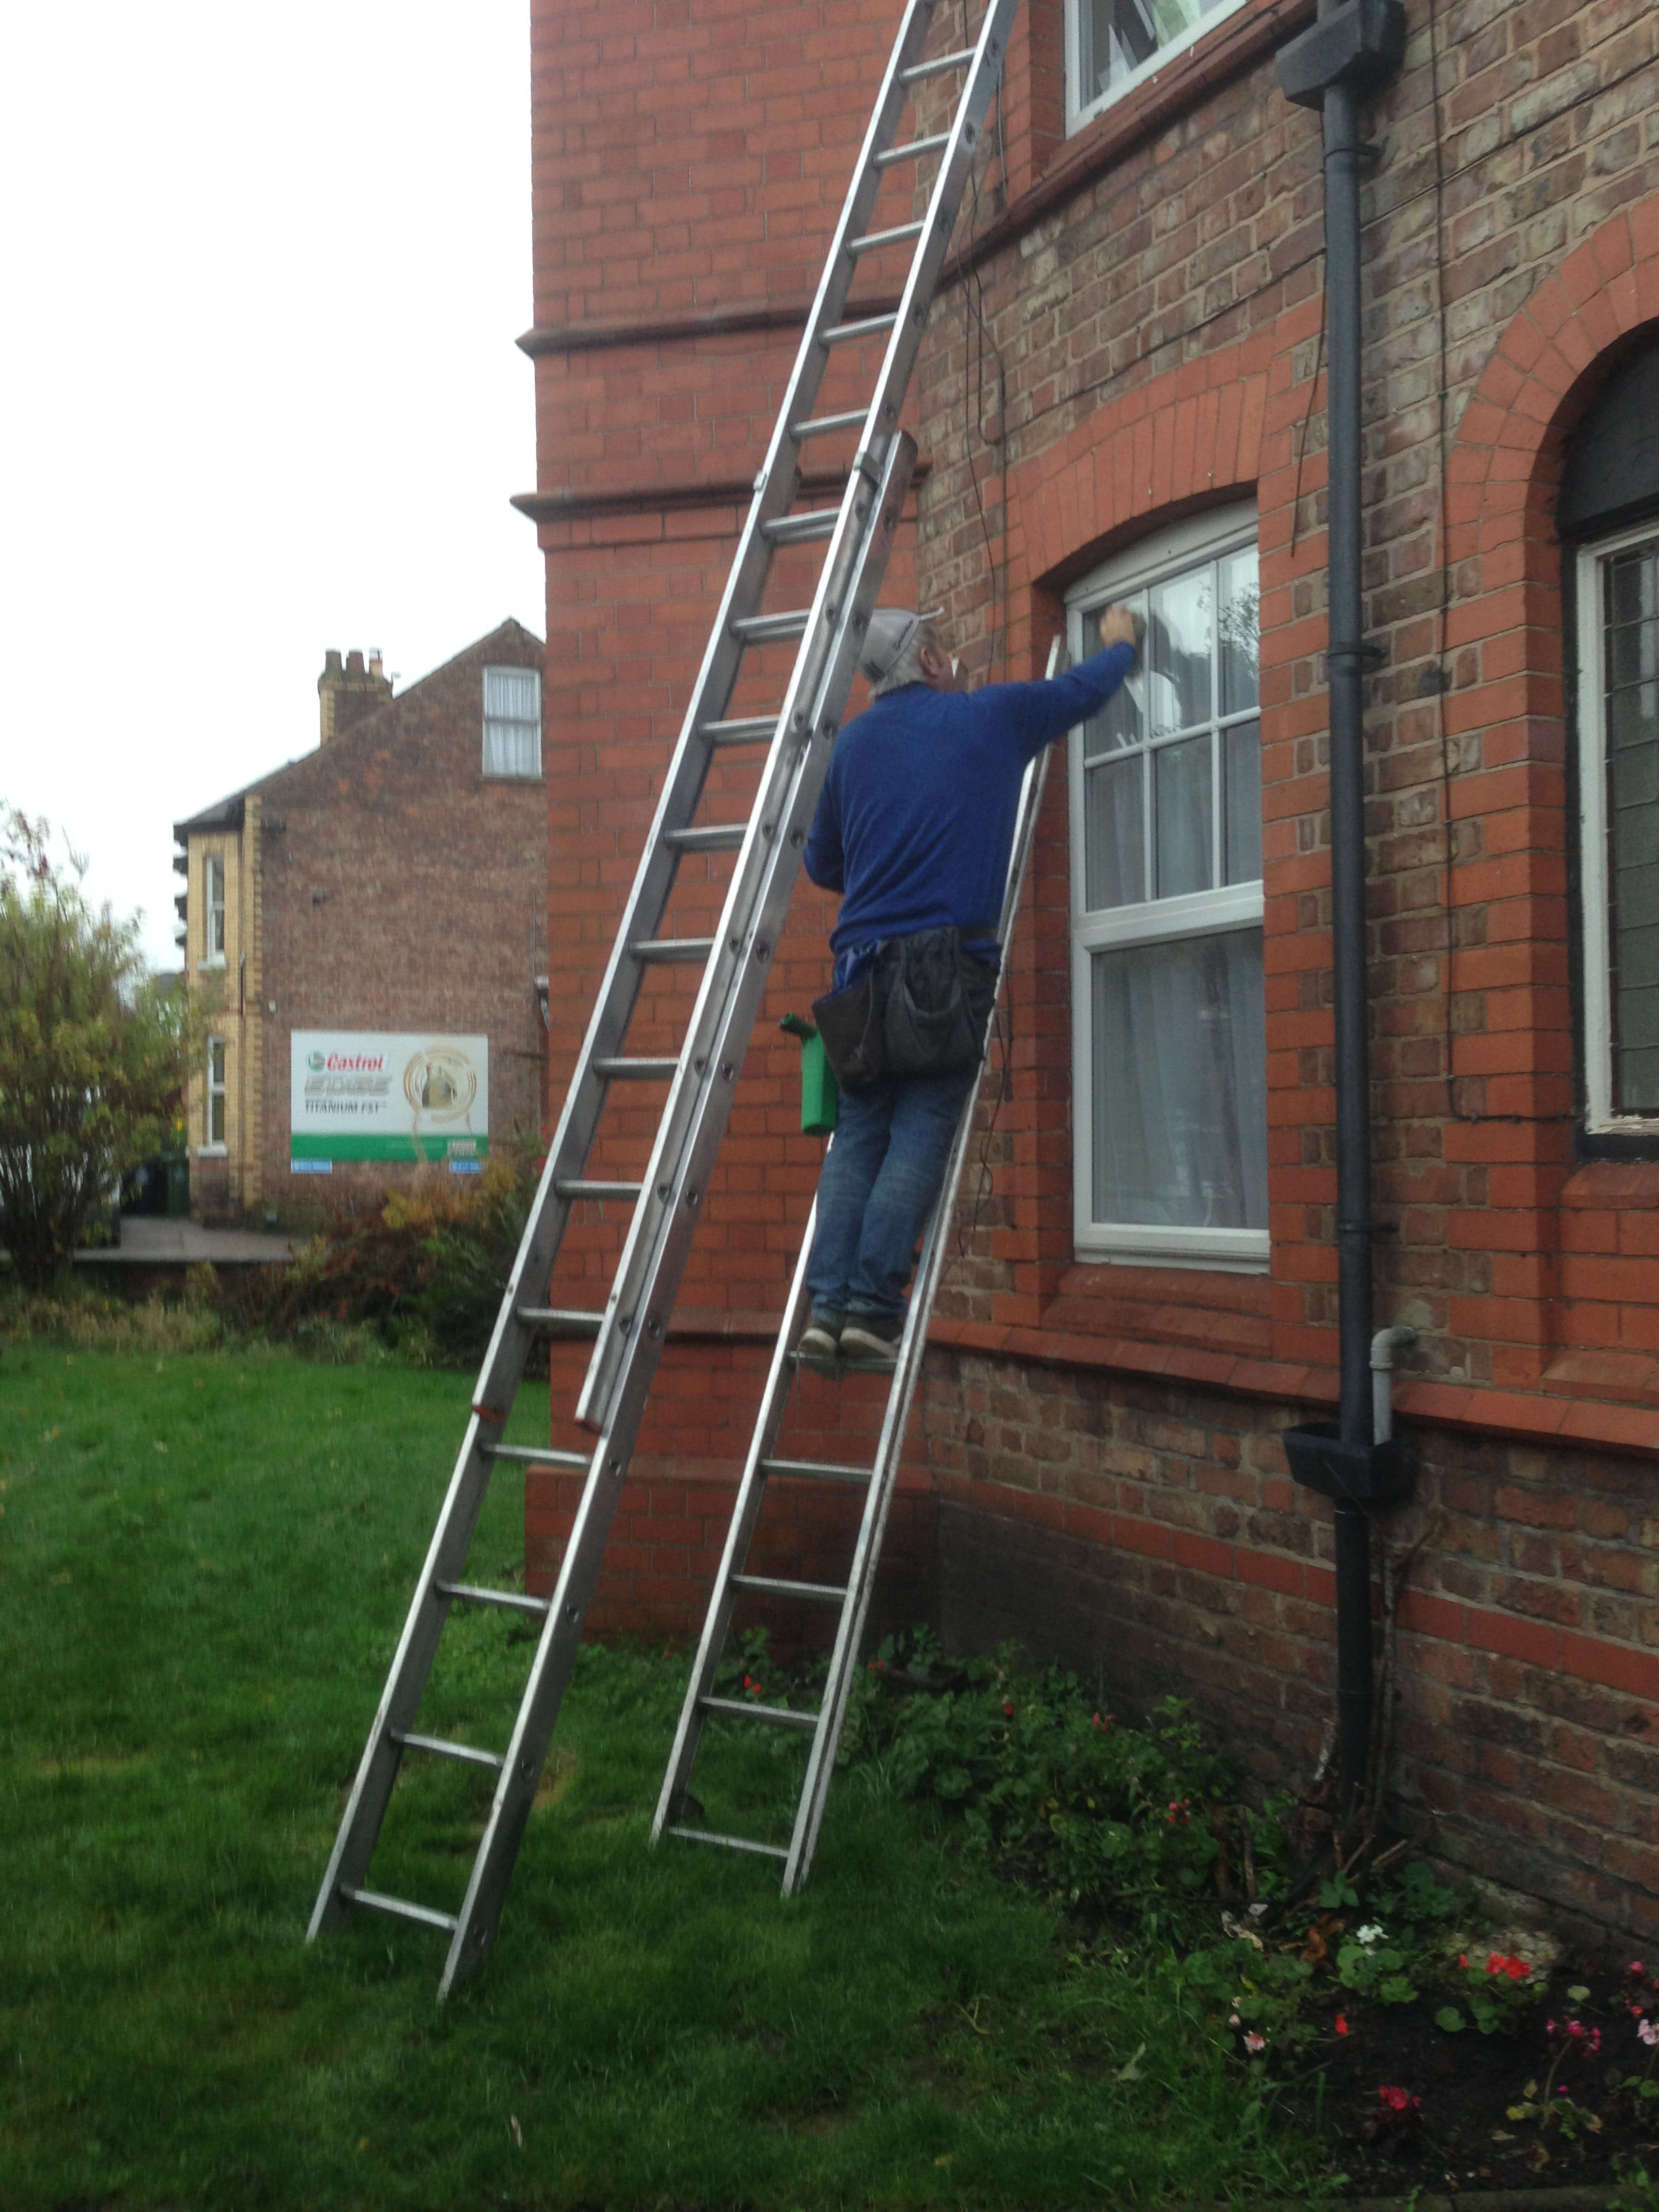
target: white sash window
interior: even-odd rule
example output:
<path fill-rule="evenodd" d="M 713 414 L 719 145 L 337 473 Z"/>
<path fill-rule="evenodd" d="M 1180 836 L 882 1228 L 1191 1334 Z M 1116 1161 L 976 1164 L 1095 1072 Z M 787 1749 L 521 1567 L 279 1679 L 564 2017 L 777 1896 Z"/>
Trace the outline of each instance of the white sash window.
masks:
<path fill-rule="evenodd" d="M 1107 603 L 1126 602 L 1147 623 L 1142 661 L 1121 691 L 1069 740 L 1072 855 L 1075 1242 L 1079 1257 L 1260 1267 L 1268 1258 L 1255 516 L 1249 507 L 1176 526 L 1097 571 L 1070 595 L 1070 647 L 1074 661 L 1097 651 L 1097 616 Z"/>
<path fill-rule="evenodd" d="M 541 776 L 541 679 L 538 671 L 519 667 L 495 667 L 483 671 L 483 772 L 487 775 L 532 779 Z"/>

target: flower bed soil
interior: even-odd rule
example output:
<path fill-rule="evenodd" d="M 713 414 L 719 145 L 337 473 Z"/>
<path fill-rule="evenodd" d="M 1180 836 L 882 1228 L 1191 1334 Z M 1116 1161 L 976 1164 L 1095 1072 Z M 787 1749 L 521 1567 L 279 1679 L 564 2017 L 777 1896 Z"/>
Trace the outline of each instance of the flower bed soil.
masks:
<path fill-rule="evenodd" d="M 1565 1960 L 1550 1973 L 1550 1992 L 1513 2034 L 1449 2033 L 1435 2024 L 1433 2000 L 1386 2006 L 1332 1987 L 1316 2000 L 1324 2016 L 1319 2038 L 1287 2092 L 1289 2110 L 1330 2142 L 1332 2159 L 1355 2197 L 1422 2189 L 1451 2193 L 1613 2181 L 1621 2159 L 1659 2172 L 1659 2051 L 1643 2043 L 1632 2009 L 1633 1978 L 1622 1969 L 1598 1971 Z M 1570 2018 L 1582 2025 L 1555 2073 L 1547 2117 L 1544 2094 Z M 1592 1993 L 1575 2005 L 1564 1991 L 1581 1984 Z M 1655 1996 L 1644 1980 L 1636 1986 L 1653 2014 Z M 1631 2079 L 1653 2083 L 1656 2094 L 1643 2098 Z"/>

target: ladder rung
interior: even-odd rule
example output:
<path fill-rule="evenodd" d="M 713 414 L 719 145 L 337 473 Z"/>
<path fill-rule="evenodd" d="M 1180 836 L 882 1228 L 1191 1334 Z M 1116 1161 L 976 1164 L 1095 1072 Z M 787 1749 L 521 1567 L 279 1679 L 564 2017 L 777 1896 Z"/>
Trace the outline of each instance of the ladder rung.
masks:
<path fill-rule="evenodd" d="M 482 1586 L 438 1582 L 433 1586 L 442 1595 L 452 1599 L 544 1618 L 550 1608 L 550 1601 L 514 1592 L 503 1591 Z"/>
<path fill-rule="evenodd" d="M 925 226 L 921 220 L 879 231 L 848 242 L 847 250 L 849 255 L 855 257 L 914 239 L 921 234 Z"/>
<path fill-rule="evenodd" d="M 458 1925 L 457 1917 L 382 1893 L 342 1885 L 338 1893 L 350 1904 L 363 1906 L 453 1935 Z"/>
<path fill-rule="evenodd" d="M 764 1705 L 747 1700 L 705 1696 L 698 1700 L 699 1705 L 706 1711 L 757 1720 L 810 1732 L 817 1726 L 817 1714 Z"/>
<path fill-rule="evenodd" d="M 858 1483 L 867 1486 L 872 1478 L 872 1470 L 835 1463 L 767 1457 L 760 1462 L 761 1471 L 769 1477 L 775 1476 Z"/>
<path fill-rule="evenodd" d="M 678 1070 L 679 1062 L 673 1059 L 602 1057 L 594 1059 L 592 1064 L 594 1072 L 602 1078 L 611 1080 L 657 1081 L 672 1080 Z"/>
<path fill-rule="evenodd" d="M 483 1447 L 487 1456 L 527 1466 L 544 1466 L 562 1468 L 574 1471 L 584 1471 L 591 1465 L 591 1455 L 546 1446 L 498 1445 Z"/>
<path fill-rule="evenodd" d="M 681 1826 L 671 1826 L 664 1832 L 678 1838 L 704 1843 L 723 1848 L 787 1861 L 789 1853 L 786 1848 L 745 1838 L 725 1835 L 710 1831 Z"/>
<path fill-rule="evenodd" d="M 908 84 L 972 62 L 975 48 L 966 47 L 933 60 L 922 62 L 899 71 L 898 80 L 901 84 Z"/>
<path fill-rule="evenodd" d="M 747 824 L 740 823 L 698 826 L 666 833 L 665 842 L 671 848 L 688 853 L 734 850 L 740 847 L 746 834 Z"/>
<path fill-rule="evenodd" d="M 774 544 L 792 545 L 826 539 L 832 535 L 839 515 L 839 509 L 823 509 L 802 515 L 787 517 L 762 525 L 762 535 Z"/>
<path fill-rule="evenodd" d="M 735 1573 L 730 1579 L 732 1587 L 752 1591 L 764 1592 L 814 1601 L 842 1602 L 847 1595 L 846 1589 L 807 1582 Z"/>
<path fill-rule="evenodd" d="M 446 1740 L 414 1733 L 389 1730 L 393 1741 L 407 1747 L 500 1772 L 504 1764 L 502 1758 L 491 1753 Z"/>
<path fill-rule="evenodd" d="M 705 964 L 713 948 L 714 939 L 708 938 L 698 939 L 635 939 L 628 945 L 630 955 L 648 964 Z"/>
<path fill-rule="evenodd" d="M 888 313 L 860 319 L 828 326 L 819 332 L 819 343 L 826 348 L 845 343 L 854 342 L 878 335 L 891 329 L 897 321 L 896 313 Z"/>
<path fill-rule="evenodd" d="M 772 615 L 745 617 L 733 621 L 730 626 L 732 636 L 746 643 L 765 643 L 798 638 L 805 635 L 810 618 L 810 610 L 794 610 Z"/>
<path fill-rule="evenodd" d="M 855 410 L 801 422 L 790 425 L 790 434 L 797 441 L 817 436 L 862 427 L 867 418 L 865 410 Z"/>
<path fill-rule="evenodd" d="M 603 1316 L 599 1311 L 591 1310 L 562 1310 L 531 1306 L 521 1306 L 516 1309 L 518 1318 L 527 1325 L 553 1334 L 574 1336 L 597 1335 Z"/>
<path fill-rule="evenodd" d="M 884 169 L 908 159 L 918 159 L 944 149 L 949 143 L 949 133 L 940 133 L 905 143 L 875 156 L 875 167 Z"/>
<path fill-rule="evenodd" d="M 770 742 L 777 727 L 777 715 L 769 715 L 715 720 L 699 725 L 699 734 L 711 745 L 744 744 L 757 742 Z"/>
<path fill-rule="evenodd" d="M 643 1188 L 642 1183 L 579 1179 L 562 1179 L 556 1182 L 555 1188 L 557 1196 L 567 1199 L 617 1200 L 637 1200 Z"/>

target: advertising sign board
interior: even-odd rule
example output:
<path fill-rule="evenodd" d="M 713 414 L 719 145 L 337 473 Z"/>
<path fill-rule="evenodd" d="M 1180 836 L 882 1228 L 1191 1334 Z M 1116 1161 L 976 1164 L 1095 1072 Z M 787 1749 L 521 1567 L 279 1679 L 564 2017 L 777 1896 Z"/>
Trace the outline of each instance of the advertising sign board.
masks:
<path fill-rule="evenodd" d="M 485 1037 L 368 1032 L 295 1031 L 290 1042 L 290 1162 L 295 1173 L 328 1171 L 312 1164 L 352 1160 L 449 1162 L 465 1173 L 489 1156 L 488 1041 Z"/>

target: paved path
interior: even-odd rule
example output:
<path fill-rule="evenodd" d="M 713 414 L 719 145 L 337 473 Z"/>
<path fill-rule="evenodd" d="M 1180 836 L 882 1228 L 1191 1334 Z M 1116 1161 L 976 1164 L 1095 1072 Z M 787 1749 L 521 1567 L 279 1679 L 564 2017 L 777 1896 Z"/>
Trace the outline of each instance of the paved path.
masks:
<path fill-rule="evenodd" d="M 302 1240 L 282 1235 L 207 1227 L 185 1219 L 129 1214 L 122 1218 L 121 1243 L 118 1248 L 86 1249 L 74 1255 L 76 1265 L 100 1266 L 219 1263 L 234 1264 L 281 1264 L 291 1258 Z"/>

